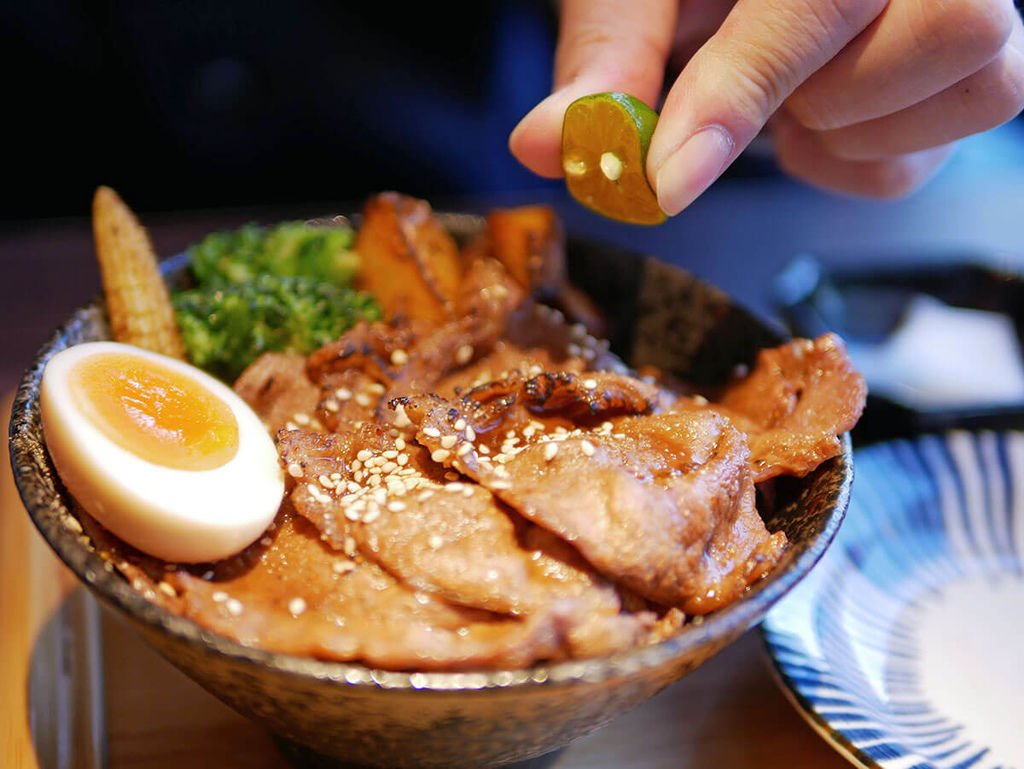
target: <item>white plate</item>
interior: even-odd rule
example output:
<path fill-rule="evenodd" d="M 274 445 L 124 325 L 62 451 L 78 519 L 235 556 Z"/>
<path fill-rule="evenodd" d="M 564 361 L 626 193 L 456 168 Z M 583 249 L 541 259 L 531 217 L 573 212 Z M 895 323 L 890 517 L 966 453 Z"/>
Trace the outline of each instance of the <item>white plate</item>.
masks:
<path fill-rule="evenodd" d="M 808 721 L 856 766 L 902 769 L 1024 769 L 1024 432 L 952 432 L 871 446 L 855 451 L 855 477 L 848 514 L 835 542 L 812 572 L 768 614 L 760 629 L 784 689 Z"/>

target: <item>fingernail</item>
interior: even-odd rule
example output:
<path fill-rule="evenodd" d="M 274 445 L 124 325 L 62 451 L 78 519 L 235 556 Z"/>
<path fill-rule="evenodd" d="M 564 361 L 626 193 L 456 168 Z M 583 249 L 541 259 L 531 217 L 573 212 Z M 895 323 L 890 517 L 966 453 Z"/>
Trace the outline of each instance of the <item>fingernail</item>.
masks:
<path fill-rule="evenodd" d="M 658 170 L 655 179 L 658 202 L 663 211 L 670 216 L 678 213 L 688 206 L 716 180 L 724 170 L 731 157 L 734 147 L 733 139 L 726 130 L 718 126 L 711 126 L 698 131 L 668 157 Z"/>

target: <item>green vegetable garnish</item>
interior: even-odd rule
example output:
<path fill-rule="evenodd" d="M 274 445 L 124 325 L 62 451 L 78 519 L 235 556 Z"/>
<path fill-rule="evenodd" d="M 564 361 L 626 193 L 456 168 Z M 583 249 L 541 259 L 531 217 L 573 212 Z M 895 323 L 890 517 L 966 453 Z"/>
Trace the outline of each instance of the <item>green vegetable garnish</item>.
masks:
<path fill-rule="evenodd" d="M 294 221 L 281 223 L 269 228 L 250 223 L 236 230 L 210 234 L 190 249 L 193 274 L 200 285 L 215 286 L 246 283 L 263 274 L 282 276 L 304 275 L 339 285 L 348 285 L 359 268 L 359 256 L 351 250 L 355 237 L 354 229 L 343 226 L 316 226 Z"/>
<path fill-rule="evenodd" d="M 196 365 L 231 383 L 259 355 L 268 351 L 293 351 L 307 354 L 338 337 L 361 320 L 371 322 L 381 319 L 381 309 L 370 295 L 352 289 L 306 276 L 260 274 L 247 282 L 217 288 L 201 287 L 175 292 L 172 297 L 180 330 L 191 361 Z"/>
<path fill-rule="evenodd" d="M 370 322 L 381 319 L 381 309 L 371 296 L 348 287 L 360 267 L 359 256 L 352 248 L 356 236 L 352 227 L 311 225 L 291 220 L 268 228 L 251 223 L 236 230 L 212 233 L 190 248 L 192 287 L 171 292 L 175 315 L 190 362 L 230 383 L 264 351 L 289 351 L 307 354 L 336 339 L 362 319 Z"/>

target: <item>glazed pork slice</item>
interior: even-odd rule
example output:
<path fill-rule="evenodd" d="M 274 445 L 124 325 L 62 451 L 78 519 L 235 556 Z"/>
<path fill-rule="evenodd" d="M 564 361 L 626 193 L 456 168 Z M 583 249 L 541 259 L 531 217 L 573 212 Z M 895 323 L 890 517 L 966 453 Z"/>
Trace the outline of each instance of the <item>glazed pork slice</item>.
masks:
<path fill-rule="evenodd" d="M 609 349 L 607 341 L 593 338 L 582 325 L 567 323 L 562 313 L 527 298 L 509 281 L 500 264 L 491 259 L 478 259 L 468 268 L 460 306 L 464 315 L 440 325 L 400 320 L 359 325 L 309 356 L 304 378 L 324 388 L 316 417 L 329 430 L 371 418 L 393 422 L 393 413 L 382 405 L 399 396 L 432 392 L 448 395 L 506 376 L 513 371 L 536 374 L 546 370 L 583 371 L 602 369 L 624 372 L 628 369 Z M 362 391 L 362 408 L 357 408 L 352 399 Z M 360 379 L 357 386 L 346 379 Z M 336 398 L 336 390 L 348 395 Z"/>
<path fill-rule="evenodd" d="M 419 429 L 415 439 L 430 450 L 433 457 L 475 480 L 524 517 L 572 544 L 599 573 L 651 602 L 703 614 L 729 602 L 770 568 L 784 548 L 784 535 L 769 535 L 758 515 L 745 438 L 722 416 L 710 411 L 651 413 L 660 393 L 653 385 L 625 375 L 551 373 L 523 381 L 515 378 L 476 389 L 453 401 L 426 397 L 396 403 Z"/>
<path fill-rule="evenodd" d="M 297 510 L 316 525 L 328 546 L 369 559 L 404 584 L 457 605 L 507 615 L 556 617 L 563 644 L 575 655 L 613 652 L 637 644 L 651 630 L 654 617 L 650 611 L 623 615 L 616 590 L 578 558 L 569 558 L 529 533 L 533 527 L 499 501 L 490 491 L 436 462 L 426 448 L 391 435 L 391 431 L 379 425 L 366 425 L 346 436 L 289 431 L 279 435 L 279 450 L 295 485 L 289 497 Z"/>
<path fill-rule="evenodd" d="M 565 656 L 565 619 L 556 612 L 531 617 L 509 617 L 450 604 L 435 596 L 406 586 L 372 562 L 337 552 L 325 543 L 317 529 L 285 503 L 274 524 L 262 539 L 236 556 L 212 564 L 185 566 L 166 564 L 123 543 L 82 512 L 81 519 L 97 551 L 149 599 L 171 612 L 232 640 L 269 651 L 333 661 L 359 662 L 390 670 L 440 670 L 516 668 Z"/>
<path fill-rule="evenodd" d="M 247 367 L 234 383 L 234 390 L 252 407 L 272 434 L 290 424 L 294 426 L 297 414 L 299 422 L 308 424 L 320 399 L 320 386 L 306 376 L 306 357 L 296 353 L 268 352 L 263 354 Z"/>
<path fill-rule="evenodd" d="M 840 453 L 841 445 L 838 436 L 852 429 L 860 417 L 865 406 L 867 390 L 864 378 L 854 368 L 841 338 L 829 332 L 813 340 L 801 339 L 760 352 L 753 369 L 727 386 L 711 406 L 725 414 L 742 430 L 748 434 L 755 482 L 759 483 L 779 475 L 804 476 L 824 461 Z"/>

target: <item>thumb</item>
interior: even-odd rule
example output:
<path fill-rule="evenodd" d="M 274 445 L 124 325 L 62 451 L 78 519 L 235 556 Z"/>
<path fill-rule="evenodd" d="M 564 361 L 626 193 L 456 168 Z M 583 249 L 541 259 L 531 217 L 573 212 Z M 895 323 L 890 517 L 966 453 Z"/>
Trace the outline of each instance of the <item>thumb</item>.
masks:
<path fill-rule="evenodd" d="M 560 158 L 562 121 L 569 103 L 582 96 L 603 91 L 625 91 L 654 106 L 662 85 L 663 75 L 675 28 L 676 0 L 563 0 L 555 60 L 554 91 L 525 116 L 509 136 L 509 150 L 523 165 L 542 176 L 558 177 L 563 174 Z"/>
<path fill-rule="evenodd" d="M 689 61 L 666 97 L 648 153 L 647 172 L 656 189 L 660 207 L 671 216 L 685 208 L 717 179 L 758 133 L 791 92 L 864 30 L 882 12 L 887 0 L 739 0 L 716 33 Z"/>

